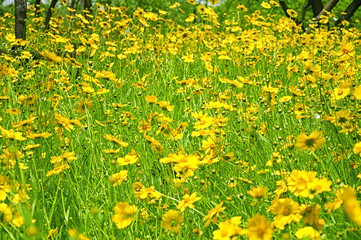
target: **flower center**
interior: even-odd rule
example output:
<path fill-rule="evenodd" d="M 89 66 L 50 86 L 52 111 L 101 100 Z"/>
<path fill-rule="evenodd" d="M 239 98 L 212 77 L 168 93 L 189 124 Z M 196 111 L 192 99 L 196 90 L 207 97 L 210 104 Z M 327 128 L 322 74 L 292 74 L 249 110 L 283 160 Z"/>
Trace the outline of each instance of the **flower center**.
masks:
<path fill-rule="evenodd" d="M 306 145 L 309 147 L 313 147 L 315 140 L 313 139 L 309 139 L 307 140 L 306 141 Z"/>

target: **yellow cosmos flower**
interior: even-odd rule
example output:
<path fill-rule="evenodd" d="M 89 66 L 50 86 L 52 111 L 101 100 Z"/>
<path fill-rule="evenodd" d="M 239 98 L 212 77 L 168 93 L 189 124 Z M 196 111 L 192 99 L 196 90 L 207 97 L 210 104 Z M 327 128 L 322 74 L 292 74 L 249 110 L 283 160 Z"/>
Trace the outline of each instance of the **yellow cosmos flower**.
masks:
<path fill-rule="evenodd" d="M 210 210 L 206 216 L 204 216 L 203 221 L 206 221 L 205 225 L 206 227 L 211 223 L 215 224 L 217 221 L 219 214 L 225 210 L 227 208 L 223 207 L 222 208 L 223 202 L 222 202 L 219 204 L 214 208 Z"/>
<path fill-rule="evenodd" d="M 184 212 L 187 207 L 192 208 L 196 207 L 194 205 L 195 202 L 200 200 L 202 198 L 198 197 L 197 198 L 197 193 L 192 193 L 191 195 L 187 194 L 186 194 L 183 196 L 183 200 L 178 203 L 177 208 L 178 210 L 179 208 L 181 212 Z"/>
<path fill-rule="evenodd" d="M 298 229 L 298 230 L 295 235 L 299 239 L 307 239 L 305 238 L 312 240 L 320 240 L 322 239 L 319 232 L 313 228 L 308 226 L 309 227 L 305 227 Z"/>
<path fill-rule="evenodd" d="M 260 187 L 256 187 L 252 188 L 252 190 L 247 191 L 248 194 L 255 198 L 259 198 L 263 196 L 264 196 L 267 191 L 267 188 L 263 187 L 264 186 L 258 186 Z"/>
<path fill-rule="evenodd" d="M 172 9 L 179 7 L 180 5 L 181 4 L 177 2 L 172 5 L 168 7 Z"/>
<path fill-rule="evenodd" d="M 154 95 L 150 95 L 145 97 L 145 101 L 149 103 L 156 103 L 158 99 L 158 97 Z"/>
<path fill-rule="evenodd" d="M 361 142 L 359 142 L 355 144 L 353 150 L 354 153 L 357 154 L 361 153 Z M 361 154 L 360 155 L 361 157 Z"/>
<path fill-rule="evenodd" d="M 323 137 L 321 132 L 314 132 L 309 135 L 303 134 L 297 136 L 297 140 L 296 147 L 301 148 L 299 149 L 304 150 L 312 152 L 318 149 L 321 149 L 323 144 L 325 141 Z"/>
<path fill-rule="evenodd" d="M 162 194 L 156 191 L 154 186 L 149 187 L 151 188 L 146 188 L 142 183 L 138 182 L 137 182 L 132 185 L 135 198 L 147 201 L 149 203 L 153 203 L 160 198 L 161 198 Z"/>
<path fill-rule="evenodd" d="M 169 210 L 169 211 L 165 213 L 162 217 L 161 227 L 168 230 L 172 231 L 176 234 L 178 234 L 180 229 L 180 226 L 183 221 L 183 217 L 181 213 L 179 211 L 173 210 Z"/>
<path fill-rule="evenodd" d="M 110 176 L 109 180 L 112 184 L 113 182 L 113 187 L 120 185 L 127 177 L 128 175 L 128 170 L 122 170 L 118 173 L 116 173 L 111 176 Z"/>
<path fill-rule="evenodd" d="M 352 188 L 346 188 L 343 193 L 342 196 L 343 203 L 344 209 L 348 217 L 355 223 L 359 226 L 361 226 L 361 209 L 360 202 L 357 200 L 356 195 L 356 191 Z"/>
<path fill-rule="evenodd" d="M 207 0 L 213 5 L 214 5 L 218 4 L 219 0 Z"/>
<path fill-rule="evenodd" d="M 291 174 L 287 179 L 288 190 L 290 191 L 296 196 L 306 197 L 312 199 L 318 194 L 325 191 L 331 191 L 330 187 L 332 182 L 327 180 L 326 178 L 321 178 L 323 179 L 316 178 L 317 172 L 309 171 L 311 172 L 297 170 L 293 170 Z"/>
<path fill-rule="evenodd" d="M 350 93 L 350 89 L 348 88 L 347 88 L 338 87 L 334 89 L 332 93 L 332 96 L 331 96 L 333 100 L 339 100 L 343 99 Z"/>
<path fill-rule="evenodd" d="M 137 211 L 138 210 L 136 206 L 131 206 L 126 202 L 118 202 L 114 208 L 115 215 L 112 217 L 112 221 L 116 224 L 117 228 L 122 229 L 130 225 L 133 220 L 133 218 Z"/>
<path fill-rule="evenodd" d="M 18 115 L 22 113 L 21 112 L 19 109 L 15 108 L 10 108 L 12 109 L 6 109 L 6 113 L 14 115 Z"/>
<path fill-rule="evenodd" d="M 292 9 L 287 9 L 286 11 L 288 15 L 292 18 L 296 18 L 298 15 L 296 11 Z"/>
<path fill-rule="evenodd" d="M 247 225 L 248 228 L 247 233 L 249 239 L 256 240 L 268 240 L 272 239 L 273 229 L 272 225 L 265 216 L 256 214 L 251 218 L 248 220 Z"/>
<path fill-rule="evenodd" d="M 275 199 L 269 209 L 272 213 L 276 215 L 274 218 L 274 224 L 276 228 L 283 230 L 287 224 L 291 223 L 292 222 L 299 222 L 302 218 L 302 210 L 299 204 L 291 199 L 289 198 L 281 198 L 279 199 Z"/>
<path fill-rule="evenodd" d="M 325 223 L 324 219 L 321 219 L 319 215 L 321 210 L 321 206 L 318 204 L 316 204 L 316 205 L 312 207 L 308 207 L 305 209 L 306 215 L 304 218 L 304 222 L 303 220 L 304 225 L 308 225 L 314 227 L 319 230 L 321 230 L 325 224 Z"/>
<path fill-rule="evenodd" d="M 281 100 L 278 100 L 282 103 L 290 101 L 292 98 L 292 96 L 285 96 L 279 99 Z"/>
<path fill-rule="evenodd" d="M 261 6 L 266 9 L 270 9 L 271 7 L 271 5 L 270 4 L 266 2 L 262 2 L 261 5 Z"/>
<path fill-rule="evenodd" d="M 194 55 L 192 54 L 187 54 L 189 55 L 184 55 L 180 58 L 183 60 L 185 60 L 183 61 L 187 63 L 194 62 Z"/>
<path fill-rule="evenodd" d="M 110 134 L 106 134 L 105 133 L 104 138 L 107 140 L 115 143 L 125 148 L 129 146 L 129 144 L 118 139 L 112 135 Z"/>
<path fill-rule="evenodd" d="M 354 88 L 353 95 L 357 98 L 355 99 L 361 100 L 361 86 L 358 86 Z"/>
<path fill-rule="evenodd" d="M 123 158 L 118 158 L 117 160 L 118 164 L 122 166 L 126 165 L 133 164 L 139 160 L 140 159 L 136 156 L 132 155 L 127 155 Z"/>
<path fill-rule="evenodd" d="M 232 239 L 237 236 L 246 234 L 246 231 L 240 227 L 238 226 L 241 222 L 241 217 L 237 216 L 223 222 L 219 224 L 219 230 L 217 230 L 213 231 L 213 239 L 216 240 L 227 240 Z"/>
<path fill-rule="evenodd" d="M 59 56 L 58 56 L 54 53 L 47 51 L 46 51 L 41 54 L 47 59 L 52 61 L 56 63 L 61 63 L 63 60 L 63 58 Z"/>
<path fill-rule="evenodd" d="M 3 136 L 4 137 L 8 139 L 11 139 L 21 141 L 26 140 L 26 138 L 22 136 L 22 133 L 20 132 L 16 132 L 12 129 L 8 130 L 5 129 L 0 126 L 0 131 Z"/>

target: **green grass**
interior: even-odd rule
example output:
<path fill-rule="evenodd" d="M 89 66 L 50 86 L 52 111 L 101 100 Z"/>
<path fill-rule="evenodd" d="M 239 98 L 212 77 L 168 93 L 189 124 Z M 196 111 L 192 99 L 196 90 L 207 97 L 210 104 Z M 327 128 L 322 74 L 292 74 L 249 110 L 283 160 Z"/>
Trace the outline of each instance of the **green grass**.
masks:
<path fill-rule="evenodd" d="M 241 228 L 247 228 L 247 220 L 256 214 L 263 214 L 272 222 L 275 216 L 268 210 L 275 198 L 276 182 L 282 179 L 280 172 L 290 173 L 294 170 L 316 171 L 319 178 L 324 177 L 332 181 L 331 190 L 316 195 L 314 199 L 296 196 L 289 190 L 279 197 L 291 198 L 300 204 L 321 206 L 320 218 L 326 221 L 319 233 L 325 238 L 357 239 L 360 229 L 346 215 L 342 207 L 328 214 L 324 205 L 336 199 L 336 192 L 347 185 L 355 189 L 360 185 L 359 155 L 353 152 L 354 145 L 360 141 L 359 101 L 355 92 L 360 83 L 359 31 L 355 29 L 327 30 L 322 27 L 311 34 L 303 34 L 287 20 L 276 21 L 265 15 L 265 20 L 251 20 L 247 26 L 240 24 L 241 30 L 233 33 L 224 25 L 205 31 L 204 24 L 214 24 L 201 19 L 185 28 L 163 20 L 149 21 L 149 27 L 129 17 L 129 34 L 120 33 L 115 27 L 119 17 L 112 13 L 97 12 L 94 19 L 87 26 L 78 19 L 59 22 L 65 15 L 55 15 L 52 21 L 59 25 L 47 33 L 42 31 L 30 13 L 28 23 L 28 49 L 54 52 L 65 58 L 59 63 L 44 59 L 37 61 L 2 55 L 0 59 L 0 96 L 7 96 L 8 100 L 0 100 L 0 126 L 8 130 L 13 129 L 25 136 L 32 132 L 50 132 L 51 137 L 20 141 L 6 138 L 3 132 L 0 141 L 2 149 L 19 150 L 23 155 L 7 168 L 5 157 L 0 157 L 2 176 L 8 176 L 13 186 L 3 201 L 10 207 L 13 215 L 19 211 L 25 222 L 17 228 L 13 223 L 1 222 L 0 239 L 45 239 L 51 229 L 59 228 L 49 239 L 69 239 L 68 229 L 74 229 L 92 239 L 210 239 L 218 224 L 235 216 L 242 216 Z M 175 209 L 185 194 L 196 193 L 201 199 L 195 203 L 195 209 L 186 208 L 178 235 L 161 228 L 162 217 L 168 210 Z M 160 163 L 168 154 L 180 154 L 219 159 L 216 163 L 199 165 L 192 176 L 178 176 L 173 169 L 175 163 Z M 214 123 L 208 127 L 216 144 L 213 156 L 203 149 L 203 141 L 210 136 L 192 137 L 197 120 L 191 114 L 202 112 L 215 119 L 228 119 L 218 126 Z M 89 41 L 93 33 L 99 34 L 96 53 L 91 57 L 93 45 L 84 43 L 85 51 L 78 53 L 75 59 L 81 66 L 77 67 L 66 60 L 65 43 L 56 42 L 50 33 L 64 38 L 74 45 L 83 45 L 80 36 Z M 132 223 L 124 229 L 118 229 L 112 220 L 117 202 L 126 202 L 139 208 Z M 295 147 L 297 135 L 308 133 L 321 131 L 326 142 L 313 153 Z M 139 181 L 147 188 L 153 187 L 164 196 L 153 204 L 135 197 L 131 186 Z M 57 174 L 46 176 L 54 167 L 51 158 L 66 152 L 75 152 L 77 159 L 68 163 L 70 167 Z M 160 142 L 163 152 L 156 152 L 138 129 L 138 125 L 143 119 L 151 122 L 152 129 L 147 134 Z M 172 120 L 167 124 L 175 130 L 181 123 L 188 123 L 178 140 L 159 131 L 162 116 Z M 273 238 L 294 237 L 297 230 L 305 226 L 303 220 L 286 225 L 285 230 L 273 229 Z M 348 121 L 352 131 L 345 133 L 346 126 L 337 126 L 326 118 L 342 110 L 350 110 Z M 221 201 L 226 208 L 215 224 L 205 227 L 203 217 Z M 4 30 L 0 35 L 3 47 L 9 49 L 12 43 L 5 39 L 6 34 L 12 33 L 13 19 L 4 16 L 1 20 Z M 75 125 L 73 130 L 66 130 L 55 118 L 56 113 L 73 120 L 78 119 L 84 127 Z M 139 156 L 139 162 L 119 167 L 117 159 L 131 153 L 132 148 Z M 121 170 L 128 170 L 128 178 L 114 188 L 108 178 Z M 145 102 L 145 96 L 156 95 L 159 101 L 168 101 L 175 108 L 170 112 L 154 103 Z M 350 93 L 342 99 L 332 100 L 333 90 L 337 87 L 350 88 Z M 246 192 L 259 185 L 268 189 L 264 197 L 254 198 Z M 354 46 L 353 55 L 340 62 L 342 49 L 347 42 Z M 212 54 L 213 72 L 208 71 L 200 57 L 206 53 Z M 127 143 L 129 147 L 122 147 L 105 139 L 104 134 L 110 134 Z M 96 90 L 109 89 L 105 94 L 85 93 L 82 89 L 85 83 Z M 95 76 L 104 70 L 113 72 L 117 81 Z M 210 110 L 205 105 L 211 101 L 224 103 L 226 107 Z M 34 121 L 17 129 L 12 124 L 36 116 Z M 84 108 L 84 112 L 77 111 L 79 102 L 86 99 L 93 104 Z M 181 57 L 190 53 L 195 55 L 194 63 L 185 63 Z M 297 118 L 294 107 L 308 108 L 302 118 Z M 98 23 L 116 18 L 108 29 L 102 29 Z M 244 82 L 241 87 L 224 82 L 223 78 Z M 278 94 L 264 92 L 262 87 L 278 87 Z M 176 81 L 195 79 L 194 84 L 182 85 Z M 186 181 L 177 187 L 172 181 L 181 177 Z M 16 115 L 5 112 L 14 107 L 22 112 Z M 40 144 L 36 149 L 24 150 L 25 145 Z M 119 148 L 119 152 L 111 154 L 102 150 Z M 293 96 L 290 101 L 282 103 L 280 99 L 285 96 Z M 77 32 L 67 31 L 67 21 L 74 23 L 71 28 Z M 231 60 L 217 59 L 224 52 Z M 95 83 L 85 79 L 84 74 L 94 77 Z M 302 59 L 302 52 L 311 54 L 308 60 Z M 29 231 L 33 225 L 37 230 L 33 237 Z M 145 89 L 137 88 L 136 82 L 142 82 Z M 121 60 L 116 55 L 126 53 L 126 58 Z M 315 83 L 306 79 L 310 75 L 315 77 Z M 300 90 L 300 94 L 291 91 L 292 86 Z M 266 164 L 277 153 L 272 165 Z M 114 43 L 115 49 L 109 50 L 110 42 Z M 113 53 L 114 57 L 104 56 L 106 52 Z M 172 54 L 172 48 L 178 48 L 177 54 Z M 21 162 L 28 168 L 19 169 Z M 112 107 L 115 102 L 122 107 Z M 10 69 L 17 71 L 11 76 Z M 296 65 L 298 70 L 290 71 Z"/>

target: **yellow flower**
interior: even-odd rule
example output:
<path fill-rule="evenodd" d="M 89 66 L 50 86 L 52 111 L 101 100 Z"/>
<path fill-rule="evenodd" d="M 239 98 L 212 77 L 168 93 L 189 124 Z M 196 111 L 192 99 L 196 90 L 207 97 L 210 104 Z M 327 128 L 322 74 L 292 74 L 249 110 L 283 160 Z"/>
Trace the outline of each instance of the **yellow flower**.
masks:
<path fill-rule="evenodd" d="M 197 193 L 194 193 L 190 195 L 189 194 L 185 194 L 183 197 L 183 200 L 178 203 L 177 208 L 178 210 L 179 208 L 181 212 L 184 212 L 187 207 L 192 208 L 196 207 L 194 205 L 195 202 L 200 200 L 202 198 L 198 197 L 197 198 Z"/>
<path fill-rule="evenodd" d="M 70 166 L 65 162 L 57 162 L 54 167 L 54 169 L 48 172 L 46 176 L 50 176 L 52 175 L 61 173 L 62 171 L 70 168 Z"/>
<path fill-rule="evenodd" d="M 25 222 L 23 217 L 21 216 L 20 212 L 17 211 L 14 215 L 14 217 L 12 221 L 12 222 L 15 226 L 19 228 L 20 227 L 25 223 L 23 222 Z"/>
<path fill-rule="evenodd" d="M 194 62 L 194 55 L 192 54 L 187 54 L 189 55 L 184 55 L 180 58 L 183 60 L 185 61 L 183 62 Z"/>
<path fill-rule="evenodd" d="M 323 179 L 316 178 L 317 172 L 310 171 L 310 172 L 307 171 L 293 170 L 291 174 L 287 179 L 288 190 L 289 190 L 296 196 L 307 197 L 311 199 L 312 199 L 318 194 L 325 191 L 331 191 L 330 187 L 332 182 L 327 180 L 326 178 L 321 178 Z"/>
<path fill-rule="evenodd" d="M 116 173 L 111 176 L 110 175 L 109 181 L 113 183 L 113 187 L 120 185 L 127 177 L 128 173 L 128 170 L 122 170 L 118 173 Z"/>
<path fill-rule="evenodd" d="M 180 226 L 183 221 L 183 217 L 181 213 L 179 211 L 173 210 L 169 210 L 169 211 L 165 213 L 162 217 L 161 227 L 165 229 L 173 231 L 176 234 L 178 234 L 180 229 Z"/>
<path fill-rule="evenodd" d="M 2 216 L 4 224 L 8 224 L 13 218 L 13 215 L 11 209 L 8 205 L 4 203 L 0 203 L 0 213 L 2 213 L 3 217 Z"/>
<path fill-rule="evenodd" d="M 144 119 L 140 121 L 138 125 L 138 131 L 141 133 L 149 132 L 152 128 L 151 123 L 149 123 L 145 120 Z"/>
<path fill-rule="evenodd" d="M 54 53 L 47 51 L 46 51 L 41 54 L 47 59 L 57 63 L 61 63 L 63 60 L 63 58 L 59 56 L 58 56 Z"/>
<path fill-rule="evenodd" d="M 77 229 L 73 228 L 71 229 L 69 229 L 68 232 L 71 237 L 75 239 L 82 240 L 90 240 L 90 238 L 86 237 L 86 235 L 79 233 Z"/>
<path fill-rule="evenodd" d="M 302 218 L 302 210 L 299 204 L 291 199 L 289 198 L 282 198 L 278 199 L 275 199 L 269 209 L 272 213 L 276 215 L 274 218 L 274 224 L 276 228 L 283 230 L 285 226 L 286 225 L 292 222 L 299 222 Z"/>
<path fill-rule="evenodd" d="M 312 240 L 320 240 L 322 239 L 319 232 L 313 228 L 308 226 L 309 227 L 305 227 L 298 229 L 298 230 L 295 235 L 299 239 L 307 239 L 305 238 Z"/>
<path fill-rule="evenodd" d="M 260 187 L 256 187 L 252 188 L 252 190 L 247 191 L 248 194 L 255 198 L 259 198 L 263 196 L 264 196 L 267 191 L 267 188 L 262 187 L 264 186 L 258 186 Z"/>
<path fill-rule="evenodd" d="M 114 211 L 115 213 L 112 218 L 112 221 L 116 224 L 117 228 L 122 229 L 130 225 L 133 220 L 133 218 L 137 211 L 137 207 L 135 206 L 131 206 L 126 202 L 118 202 L 114 208 Z"/>
<path fill-rule="evenodd" d="M 89 94 L 94 92 L 95 91 L 92 87 L 88 86 L 83 86 L 82 89 L 84 92 Z"/>
<path fill-rule="evenodd" d="M 49 239 L 53 236 L 55 236 L 58 232 L 59 228 L 57 227 L 54 229 L 50 229 L 47 236 L 47 239 Z"/>
<path fill-rule="evenodd" d="M 156 103 L 158 99 L 157 96 L 153 95 L 150 95 L 145 97 L 145 101 L 149 103 Z"/>
<path fill-rule="evenodd" d="M 214 5 L 218 4 L 219 0 L 207 0 L 213 5 Z"/>
<path fill-rule="evenodd" d="M 22 133 L 20 132 L 16 132 L 12 129 L 8 130 L 5 129 L 0 126 L 0 131 L 3 136 L 4 137 L 8 139 L 12 139 L 20 141 L 26 140 L 26 138 L 22 136 Z"/>
<path fill-rule="evenodd" d="M 139 160 L 137 156 L 133 155 L 127 155 L 123 158 L 119 158 L 117 159 L 117 163 L 122 166 L 126 165 L 133 164 Z"/>
<path fill-rule="evenodd" d="M 66 47 L 64 47 L 66 52 L 74 52 L 74 48 L 72 44 L 69 43 L 64 46 Z"/>
<path fill-rule="evenodd" d="M 354 153 L 357 154 L 361 153 L 361 142 L 359 142 L 355 144 L 353 150 Z M 361 154 L 360 155 L 361 157 Z"/>
<path fill-rule="evenodd" d="M 197 1 L 196 3 L 195 0 L 187 0 L 187 4 L 188 3 L 192 5 L 197 5 Z"/>
<path fill-rule="evenodd" d="M 106 140 L 111 141 L 121 146 L 122 147 L 126 147 L 124 148 L 128 147 L 129 144 L 118 139 L 112 135 L 110 134 L 105 134 L 104 137 Z"/>
<path fill-rule="evenodd" d="M 343 203 L 344 209 L 348 217 L 355 223 L 359 226 L 361 226 L 361 209 L 360 202 L 357 200 L 356 195 L 356 191 L 352 188 L 346 188 L 343 193 L 342 196 Z"/>
<path fill-rule="evenodd" d="M 22 59 L 29 59 L 33 56 L 32 55 L 29 51 L 23 51 L 21 56 L 19 57 Z"/>
<path fill-rule="evenodd" d="M 217 221 L 217 217 L 218 219 L 219 214 L 225 210 L 225 207 L 222 207 L 223 203 L 222 201 L 220 204 L 219 204 L 214 208 L 210 210 L 206 216 L 204 216 L 203 221 L 206 221 L 205 225 L 206 227 L 212 222 L 214 225 Z"/>
<path fill-rule="evenodd" d="M 172 5 L 168 7 L 172 9 L 179 7 L 181 5 L 177 2 Z"/>
<path fill-rule="evenodd" d="M 194 128 L 198 130 L 207 128 L 213 124 L 213 119 L 214 118 L 205 116 L 201 118 L 200 121 L 199 121 L 194 124 Z"/>
<path fill-rule="evenodd" d="M 74 126 L 72 125 L 72 121 L 68 118 L 59 114 L 55 113 L 55 120 L 60 124 L 67 130 L 69 131 L 70 130 L 74 130 Z"/>
<path fill-rule="evenodd" d="M 297 12 L 292 9 L 287 9 L 286 11 L 288 15 L 292 18 L 296 18 L 298 16 Z"/>
<path fill-rule="evenodd" d="M 321 132 L 314 132 L 309 135 L 303 134 L 299 134 L 301 135 L 297 136 L 297 140 L 296 147 L 301 148 L 299 149 L 304 150 L 312 152 L 318 149 L 321 149 L 323 144 L 325 141 L 323 137 Z"/>
<path fill-rule="evenodd" d="M 266 9 L 270 9 L 271 7 L 271 5 L 269 3 L 263 2 L 262 1 L 261 6 Z"/>
<path fill-rule="evenodd" d="M 279 7 L 280 6 L 279 3 L 273 0 L 271 0 L 270 3 L 272 5 L 276 7 Z"/>
<path fill-rule="evenodd" d="M 42 138 L 47 138 L 51 136 L 52 134 L 48 132 L 44 132 L 40 133 L 30 133 L 26 136 L 31 139 Z"/>
<path fill-rule="evenodd" d="M 290 101 L 292 98 L 292 96 L 285 96 L 279 99 L 281 100 L 278 100 L 282 103 Z"/>
<path fill-rule="evenodd" d="M 201 163 L 198 156 L 196 155 L 192 155 L 188 156 L 185 156 L 179 159 L 176 165 L 173 166 L 174 171 L 179 172 L 184 171 L 185 175 L 189 176 L 193 176 L 194 172 L 198 167 Z"/>
<path fill-rule="evenodd" d="M 168 101 L 158 101 L 157 103 L 161 108 L 165 108 L 166 110 L 171 112 L 174 108 L 174 106 L 169 104 L 171 103 Z"/>
<path fill-rule="evenodd" d="M 320 231 L 325 224 L 325 222 L 322 218 L 321 220 L 319 215 L 321 210 L 321 206 L 318 204 L 316 204 L 316 205 L 312 207 L 308 207 L 305 209 L 306 215 L 304 218 L 304 224 L 307 225 L 314 227 Z"/>
<path fill-rule="evenodd" d="M 147 201 L 149 203 L 153 203 L 160 198 L 161 198 L 162 194 L 156 191 L 154 186 L 152 186 L 149 188 L 144 187 L 143 183 L 137 182 L 132 185 L 135 198 Z"/>
<path fill-rule="evenodd" d="M 347 88 L 338 87 L 334 89 L 331 97 L 332 97 L 333 100 L 340 100 L 344 98 L 349 94 L 350 90 L 351 89 Z"/>
<path fill-rule="evenodd" d="M 254 240 L 268 240 L 272 239 L 273 229 L 272 230 L 272 225 L 265 216 L 256 214 L 253 217 L 248 220 L 247 224 L 248 228 L 247 233 L 249 239 Z"/>
<path fill-rule="evenodd" d="M 358 86 L 354 88 L 353 95 L 357 98 L 355 99 L 361 100 L 361 86 Z"/>
<path fill-rule="evenodd" d="M 75 157 L 75 152 L 65 152 L 65 153 L 57 157 L 51 157 L 51 161 L 49 162 L 54 163 L 55 163 L 63 161 L 72 161 L 77 159 L 76 155 Z"/>
<path fill-rule="evenodd" d="M 241 222 L 241 217 L 237 216 L 223 222 L 219 224 L 219 230 L 217 230 L 213 231 L 213 239 L 216 240 L 228 240 L 233 239 L 234 236 L 240 235 L 244 235 L 246 232 L 245 230 L 238 226 Z"/>

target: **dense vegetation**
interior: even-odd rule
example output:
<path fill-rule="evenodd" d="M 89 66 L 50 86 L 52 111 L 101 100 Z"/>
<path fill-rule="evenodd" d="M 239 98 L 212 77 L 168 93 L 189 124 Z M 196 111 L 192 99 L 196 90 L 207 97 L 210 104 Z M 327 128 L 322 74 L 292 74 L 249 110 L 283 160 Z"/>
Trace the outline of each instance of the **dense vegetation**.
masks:
<path fill-rule="evenodd" d="M 15 39 L 13 14 L 5 11 L 0 18 L 2 53 L 0 57 L 0 165 L 0 223 L 2 239 L 230 239 L 295 239 L 357 239 L 360 234 L 361 219 L 360 194 L 360 155 L 361 151 L 360 112 L 361 91 L 360 78 L 360 31 L 344 20 L 342 27 L 333 27 L 333 16 L 326 14 L 317 25 L 311 22 L 309 33 L 294 21 L 298 12 L 288 9 L 293 19 L 285 17 L 277 1 L 261 2 L 253 12 L 245 5 L 238 4 L 226 18 L 216 8 L 199 5 L 194 1 L 188 0 L 151 9 L 105 6 L 98 3 L 88 15 L 63 7 L 56 8 L 46 31 L 43 26 L 45 11 L 37 17 L 35 5 L 30 5 L 27 14 L 27 40 Z"/>

